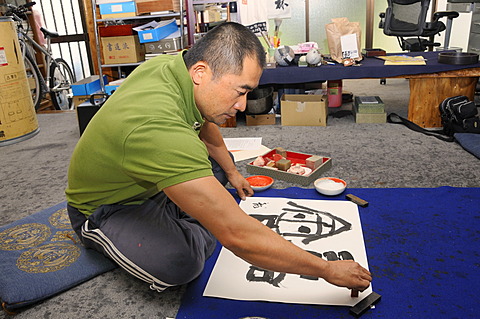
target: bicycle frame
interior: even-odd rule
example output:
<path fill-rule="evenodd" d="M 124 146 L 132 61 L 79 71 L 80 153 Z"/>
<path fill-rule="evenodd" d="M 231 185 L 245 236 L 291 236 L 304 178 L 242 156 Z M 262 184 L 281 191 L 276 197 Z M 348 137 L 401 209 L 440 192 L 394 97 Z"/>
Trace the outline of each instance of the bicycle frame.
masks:
<path fill-rule="evenodd" d="M 45 87 L 47 88 L 47 91 L 54 92 L 58 92 L 69 88 L 67 87 L 61 87 L 58 85 L 54 87 L 50 87 L 50 67 L 49 67 L 51 63 L 55 63 L 55 59 L 53 57 L 51 53 L 51 38 L 48 36 L 46 37 L 47 41 L 47 47 L 46 49 L 31 38 L 23 28 L 18 28 L 19 37 L 19 41 L 28 44 L 32 45 L 36 49 L 37 49 L 44 54 L 46 62 L 46 77 L 43 79 Z M 27 47 L 26 45 L 22 45 L 22 57 L 25 58 Z"/>
<path fill-rule="evenodd" d="M 25 14 L 36 2 L 30 2 L 18 7 L 12 4 L 0 4 L 0 6 L 6 6 L 8 9 L 4 15 L 12 17 L 16 24 L 17 35 L 20 45 L 21 54 L 26 66 L 27 76 L 33 85 L 30 87 L 35 108 L 38 109 L 45 93 L 49 93 L 53 106 L 58 110 L 67 110 L 73 108 L 72 90 L 71 86 L 75 81 L 75 76 L 67 62 L 60 57 L 55 59 L 52 52 L 51 39 L 60 36 L 55 32 L 50 32 L 42 27 L 40 30 L 46 39 L 46 46 L 41 45 L 28 35 L 30 27 L 27 21 L 26 28 L 23 23 L 27 20 Z M 36 58 L 41 53 L 45 59 L 44 64 L 44 72 L 40 72 Z"/>

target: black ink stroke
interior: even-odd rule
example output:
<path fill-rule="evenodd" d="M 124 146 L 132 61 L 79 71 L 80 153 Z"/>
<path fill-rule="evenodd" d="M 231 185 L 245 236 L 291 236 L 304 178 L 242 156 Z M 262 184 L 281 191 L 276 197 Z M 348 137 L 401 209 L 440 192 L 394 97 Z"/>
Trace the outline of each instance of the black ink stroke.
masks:
<path fill-rule="evenodd" d="M 254 214 L 250 215 L 263 223 L 268 227 L 275 230 L 279 234 L 284 237 L 296 237 L 303 238 L 302 243 L 307 244 L 313 241 L 339 234 L 340 233 L 351 230 L 351 224 L 345 220 L 328 212 L 316 210 L 308 207 L 299 205 L 290 200 L 287 204 L 295 208 L 282 208 L 284 212 L 279 215 L 260 215 Z M 292 232 L 292 228 L 297 230 Z"/>
<path fill-rule="evenodd" d="M 252 265 L 250 265 L 249 269 L 246 275 L 247 282 L 259 282 L 266 283 L 275 287 L 281 288 L 280 283 L 285 279 L 287 274 L 282 272 L 278 273 L 268 270 L 263 269 Z M 347 251 L 342 251 L 337 254 L 333 251 L 329 251 L 322 253 L 311 251 L 307 251 L 310 253 L 320 258 L 325 257 L 328 261 L 347 260 L 347 259 L 354 260 L 354 259 L 351 253 Z M 320 278 L 312 276 L 304 275 L 298 275 L 301 279 L 313 281 L 318 281 Z"/>
<path fill-rule="evenodd" d="M 246 277 L 247 281 L 252 282 L 265 282 L 270 284 L 274 286 L 275 287 L 280 287 L 280 281 L 281 283 L 284 279 L 286 275 L 285 273 L 279 273 L 275 278 L 275 274 L 273 271 L 265 270 L 255 266 L 251 265 L 246 275 Z"/>

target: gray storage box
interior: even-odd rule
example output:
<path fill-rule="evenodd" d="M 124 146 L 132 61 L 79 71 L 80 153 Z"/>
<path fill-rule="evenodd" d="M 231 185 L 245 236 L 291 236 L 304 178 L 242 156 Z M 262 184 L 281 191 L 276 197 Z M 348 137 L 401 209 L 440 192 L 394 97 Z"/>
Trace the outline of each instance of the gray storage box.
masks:
<path fill-rule="evenodd" d="M 159 40 L 154 42 L 144 43 L 147 55 L 148 54 L 155 54 L 162 53 L 170 51 L 177 51 L 183 49 L 180 42 L 180 37 L 174 37 L 176 38 L 171 38 Z M 188 40 L 185 34 L 184 36 L 184 45 Z"/>

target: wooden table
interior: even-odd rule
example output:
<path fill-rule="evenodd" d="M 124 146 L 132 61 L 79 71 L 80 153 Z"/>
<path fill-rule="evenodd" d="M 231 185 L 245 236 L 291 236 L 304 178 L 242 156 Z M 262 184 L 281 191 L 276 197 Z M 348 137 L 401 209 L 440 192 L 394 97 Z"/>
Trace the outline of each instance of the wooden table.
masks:
<path fill-rule="evenodd" d="M 259 85 L 272 84 L 294 84 L 316 82 L 322 82 L 330 80 L 351 79 L 386 78 L 404 78 L 409 79 L 410 94 L 408 110 L 408 119 L 422 127 L 442 127 L 438 105 L 446 98 L 463 94 L 473 101 L 476 86 L 480 73 L 480 63 L 469 65 L 453 65 L 437 63 L 437 52 L 414 52 L 406 55 L 421 55 L 428 60 L 426 65 L 393 66 L 385 66 L 383 60 L 372 58 L 363 59 L 360 66 L 345 67 L 341 64 L 331 65 L 324 65 L 313 68 L 293 66 L 270 69 L 265 69 Z"/>
<path fill-rule="evenodd" d="M 410 95 L 408 109 L 408 119 L 420 126 L 429 128 L 438 127 L 442 127 L 438 105 L 446 98 L 459 95 L 466 95 L 472 102 L 475 94 L 475 90 L 480 74 L 480 68 L 469 68 L 467 69 L 455 70 L 435 73 L 401 76 L 409 80 Z"/>

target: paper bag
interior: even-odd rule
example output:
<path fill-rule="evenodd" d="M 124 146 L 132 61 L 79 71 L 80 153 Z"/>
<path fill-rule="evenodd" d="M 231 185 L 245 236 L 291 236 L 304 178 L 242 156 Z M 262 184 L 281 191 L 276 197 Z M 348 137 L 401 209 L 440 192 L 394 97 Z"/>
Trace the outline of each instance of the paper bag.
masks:
<path fill-rule="evenodd" d="M 339 18 L 332 19 L 332 23 L 325 25 L 329 51 L 332 59 L 340 63 L 341 63 L 346 59 L 352 58 L 356 61 L 362 60 L 361 47 L 361 28 L 359 22 L 351 22 L 345 17 Z"/>

